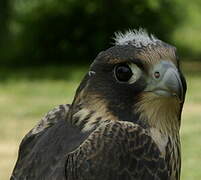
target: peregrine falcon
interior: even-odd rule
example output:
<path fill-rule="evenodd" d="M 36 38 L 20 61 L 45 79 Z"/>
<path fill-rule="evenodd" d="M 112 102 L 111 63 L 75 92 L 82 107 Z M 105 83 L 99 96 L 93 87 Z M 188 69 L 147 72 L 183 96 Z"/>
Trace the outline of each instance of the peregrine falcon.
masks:
<path fill-rule="evenodd" d="M 71 105 L 61 105 L 48 113 L 24 138 L 21 143 L 19 150 L 18 158 L 10 180 L 180 180 L 181 161 L 180 146 L 180 137 L 179 133 L 181 121 L 181 116 L 186 90 L 186 81 L 180 69 L 180 64 L 177 57 L 175 47 L 160 40 L 154 36 L 149 34 L 144 29 L 138 30 L 130 30 L 124 33 L 116 33 L 114 46 L 98 54 L 79 86 L 77 90 L 73 101 Z"/>

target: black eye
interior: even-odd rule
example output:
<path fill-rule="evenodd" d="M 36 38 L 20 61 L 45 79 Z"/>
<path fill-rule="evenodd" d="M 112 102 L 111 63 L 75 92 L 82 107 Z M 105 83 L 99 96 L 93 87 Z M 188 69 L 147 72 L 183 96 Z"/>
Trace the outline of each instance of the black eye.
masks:
<path fill-rule="evenodd" d="M 117 80 L 124 82 L 126 82 L 130 79 L 133 74 L 129 66 L 127 65 L 118 65 L 115 69 L 115 73 Z"/>

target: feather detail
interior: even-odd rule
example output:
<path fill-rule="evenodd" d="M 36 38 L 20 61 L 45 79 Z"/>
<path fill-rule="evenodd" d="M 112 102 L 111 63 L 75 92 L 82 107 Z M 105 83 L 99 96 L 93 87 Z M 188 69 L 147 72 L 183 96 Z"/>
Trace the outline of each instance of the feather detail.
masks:
<path fill-rule="evenodd" d="M 135 30 L 129 30 L 124 33 L 120 32 L 116 32 L 115 35 L 114 39 L 115 41 L 115 45 L 129 45 L 129 44 L 134 46 L 138 48 L 140 48 L 144 46 L 152 45 L 156 45 L 157 42 L 160 41 L 160 40 L 156 38 L 153 34 L 149 35 L 145 29 L 140 28 L 139 30 L 133 29 Z"/>

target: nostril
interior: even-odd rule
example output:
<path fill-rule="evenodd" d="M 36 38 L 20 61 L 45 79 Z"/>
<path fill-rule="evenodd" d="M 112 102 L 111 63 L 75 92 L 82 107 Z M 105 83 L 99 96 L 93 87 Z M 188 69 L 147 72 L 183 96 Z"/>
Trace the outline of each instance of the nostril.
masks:
<path fill-rule="evenodd" d="M 154 74 L 154 76 L 157 80 L 158 79 L 160 78 L 160 74 L 157 70 Z"/>

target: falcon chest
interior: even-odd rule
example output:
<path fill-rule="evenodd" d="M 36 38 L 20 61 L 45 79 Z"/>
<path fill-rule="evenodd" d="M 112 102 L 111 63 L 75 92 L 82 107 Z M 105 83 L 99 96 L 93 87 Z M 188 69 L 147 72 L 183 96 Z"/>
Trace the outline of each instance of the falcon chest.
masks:
<path fill-rule="evenodd" d="M 180 144 L 179 135 L 170 136 L 162 134 L 158 129 L 154 128 L 150 128 L 150 134 L 153 139 L 158 147 L 161 153 L 161 154 L 165 160 L 166 161 L 169 172 L 169 176 L 171 180 L 179 180 L 180 174 L 181 163 L 180 154 Z"/>

